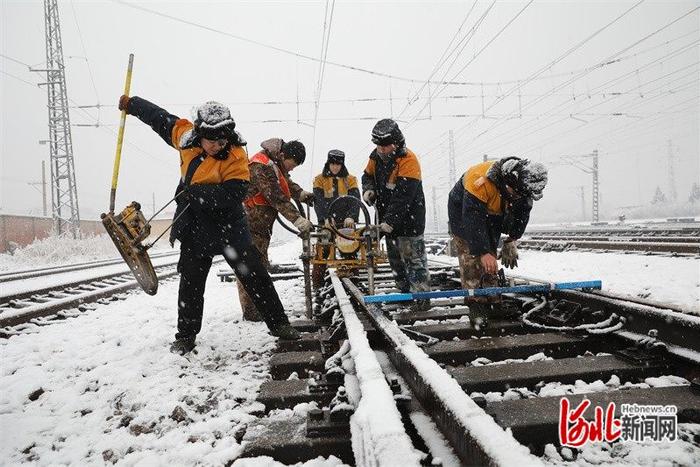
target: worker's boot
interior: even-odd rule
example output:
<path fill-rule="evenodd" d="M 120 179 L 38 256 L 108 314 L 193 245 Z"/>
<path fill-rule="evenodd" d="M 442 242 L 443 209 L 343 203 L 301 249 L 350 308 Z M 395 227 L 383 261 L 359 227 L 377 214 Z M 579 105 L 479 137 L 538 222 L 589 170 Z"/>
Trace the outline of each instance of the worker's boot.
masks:
<path fill-rule="evenodd" d="M 170 349 L 171 352 L 180 355 L 184 355 L 192 351 L 195 347 L 195 337 L 181 337 L 183 338 L 178 338 L 171 344 Z"/>
<path fill-rule="evenodd" d="M 491 307 L 489 304 L 478 302 L 472 302 L 468 304 L 469 308 L 469 317 L 472 325 L 475 329 L 479 330 L 488 327 L 489 313 L 490 315 Z"/>

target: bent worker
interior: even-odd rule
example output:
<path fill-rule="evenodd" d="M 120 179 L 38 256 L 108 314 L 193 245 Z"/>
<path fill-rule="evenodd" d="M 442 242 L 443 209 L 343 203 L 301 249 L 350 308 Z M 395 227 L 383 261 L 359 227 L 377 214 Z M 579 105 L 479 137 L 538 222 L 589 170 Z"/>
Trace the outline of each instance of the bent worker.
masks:
<path fill-rule="evenodd" d="M 196 336 L 201 330 L 206 279 L 215 255 L 222 254 L 236 274 L 239 284 L 253 296 L 272 335 L 285 339 L 299 339 L 299 332 L 290 326 L 282 304 L 259 254 L 252 242 L 242 204 L 249 181 L 248 161 L 243 138 L 235 129 L 235 123 L 227 106 L 211 101 L 197 107 L 193 122 L 178 117 L 142 98 L 121 96 L 118 107 L 148 125 L 168 144 L 180 152 L 181 177 L 176 194 L 177 207 L 170 237 L 171 245 L 176 239 L 180 241 L 180 256 L 177 268 L 180 275 L 177 332 L 170 351 L 184 355 L 194 349 Z"/>
<path fill-rule="evenodd" d="M 305 191 L 290 179 L 289 173 L 305 161 L 305 147 L 300 141 L 286 142 L 279 138 L 271 138 L 261 143 L 262 150 L 251 157 L 249 162 L 250 174 L 250 181 L 244 205 L 254 244 L 261 256 L 265 266 L 269 268 L 268 250 L 276 218 L 279 213 L 295 225 L 302 235 L 309 235 L 313 226 L 311 222 L 301 214 L 291 201 L 292 199 L 309 204 L 313 204 L 313 193 Z M 244 320 L 257 321 L 264 317 L 264 311 L 252 298 L 239 282 L 239 294 Z"/>
<path fill-rule="evenodd" d="M 370 206 L 375 205 L 379 215 L 380 229 L 386 236 L 388 257 L 397 288 L 403 293 L 429 291 L 430 287 L 424 239 L 425 219 L 425 200 L 422 185 L 420 164 L 417 157 L 405 144 L 405 139 L 396 122 L 390 119 L 382 119 L 373 127 L 371 138 L 376 147 L 371 153 L 362 177 L 363 199 Z M 416 300 L 411 306 L 414 311 L 429 309 L 429 300 Z"/>
<path fill-rule="evenodd" d="M 360 207 L 359 203 L 340 206 L 335 204 L 332 213 L 329 208 L 332 203 L 341 196 L 351 196 L 361 201 L 357 178 L 349 173 L 345 164 L 345 153 L 337 148 L 328 152 L 327 160 L 321 173 L 315 177 L 313 183 L 314 207 L 319 224 L 331 224 L 337 228 L 353 228 L 358 220 Z M 314 263 L 312 275 L 313 283 L 316 287 L 321 285 L 326 268 L 325 264 Z M 329 250 L 325 249 L 323 253 L 325 257 L 329 254 Z"/>
<path fill-rule="evenodd" d="M 448 200 L 448 214 L 453 243 L 458 253 L 462 289 L 497 286 L 497 247 L 502 232 L 508 236 L 503 242 L 500 257 L 503 266 L 509 268 L 517 267 L 518 254 L 516 242 L 523 234 L 528 223 L 533 201 L 541 199 L 547 182 L 547 169 L 542 164 L 517 157 L 507 157 L 499 160 L 483 162 L 468 169 L 450 192 Z M 499 297 L 478 297 L 469 300 L 470 314 L 478 326 L 486 325 L 493 304 L 499 301 Z"/>

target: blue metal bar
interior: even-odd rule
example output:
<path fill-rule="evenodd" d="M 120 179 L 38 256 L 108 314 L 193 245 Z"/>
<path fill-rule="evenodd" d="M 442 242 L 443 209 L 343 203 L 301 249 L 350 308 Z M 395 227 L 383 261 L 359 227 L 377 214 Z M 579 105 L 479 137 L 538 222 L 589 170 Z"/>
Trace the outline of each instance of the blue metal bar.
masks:
<path fill-rule="evenodd" d="M 388 303 L 427 299 L 447 298 L 454 297 L 472 297 L 500 295 L 506 293 L 527 293 L 548 292 L 554 290 L 583 289 L 596 289 L 600 290 L 602 287 L 602 281 L 598 280 L 590 281 L 566 282 L 560 283 L 538 284 L 523 285 L 508 287 L 495 287 L 475 289 L 462 289 L 454 290 L 408 293 L 401 293 L 374 295 L 364 296 L 364 303 Z"/>

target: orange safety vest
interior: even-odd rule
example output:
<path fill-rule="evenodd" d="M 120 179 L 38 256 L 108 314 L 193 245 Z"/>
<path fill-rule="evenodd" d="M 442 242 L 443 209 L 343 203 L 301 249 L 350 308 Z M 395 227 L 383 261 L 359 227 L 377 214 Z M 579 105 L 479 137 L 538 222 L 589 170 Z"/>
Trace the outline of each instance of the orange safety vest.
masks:
<path fill-rule="evenodd" d="M 270 159 L 264 152 L 259 152 L 250 159 L 249 164 L 258 163 L 272 166 L 277 175 L 279 184 L 282 191 L 286 198 L 289 200 L 291 199 L 291 192 L 287 180 L 275 162 Z M 270 204 L 268 200 L 263 196 L 262 192 L 259 192 L 253 196 L 249 197 L 244 201 L 244 205 L 249 208 L 256 206 L 269 206 Z"/>

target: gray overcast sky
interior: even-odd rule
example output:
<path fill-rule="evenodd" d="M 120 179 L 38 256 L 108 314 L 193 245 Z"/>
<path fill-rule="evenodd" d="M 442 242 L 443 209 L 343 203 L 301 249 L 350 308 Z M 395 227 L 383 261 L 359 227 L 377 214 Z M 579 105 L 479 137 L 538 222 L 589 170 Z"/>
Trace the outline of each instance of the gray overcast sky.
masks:
<path fill-rule="evenodd" d="M 291 176 L 308 189 L 311 177 L 320 171 L 329 148 L 345 149 L 350 171 L 360 176 L 369 152 L 369 132 L 377 119 L 392 116 L 400 120 L 409 145 L 420 157 L 429 204 L 435 186 L 444 223 L 448 175 L 448 131 L 454 129 L 457 175 L 487 154 L 491 156 L 522 155 L 550 164 L 550 184 L 534 212 L 536 220 L 581 216 L 580 186 L 585 186 L 586 202 L 590 204 L 590 176 L 575 168 L 554 164 L 562 154 L 584 154 L 600 150 L 602 210 L 614 216 L 623 207 L 648 203 L 658 185 L 668 193 L 668 140 L 672 142 L 679 199 L 686 199 L 692 183 L 698 180 L 699 2 L 628 1 L 443 2 L 337 2 L 328 4 L 328 62 L 357 67 L 393 77 L 361 72 L 328 63 L 325 68 L 314 143 L 314 100 L 318 83 L 319 62 L 234 38 L 240 37 L 315 58 L 320 58 L 327 2 L 285 2 L 59 1 L 68 93 L 74 105 L 102 104 L 105 108 L 71 109 L 71 124 L 101 124 L 97 127 L 73 126 L 73 140 L 81 218 L 94 219 L 107 208 L 119 113 L 114 105 L 122 91 L 128 53 L 135 53 L 132 92 L 188 119 L 194 105 L 213 98 L 229 105 L 252 155 L 268 136 L 302 140 L 307 147 L 307 162 Z M 34 85 L 45 78 L 13 60 L 40 67 L 45 59 L 43 2 L 0 0 L 0 159 L 0 213 L 41 213 L 41 195 L 27 183 L 40 180 L 41 160 L 48 159 L 48 148 L 37 143 L 47 137 L 46 91 Z M 118 206 L 137 199 L 150 208 L 152 193 L 159 205 L 171 196 L 179 175 L 177 154 L 144 125 L 129 117 L 118 190 Z M 423 86 L 431 75 L 433 81 L 455 81 L 463 84 Z"/>

